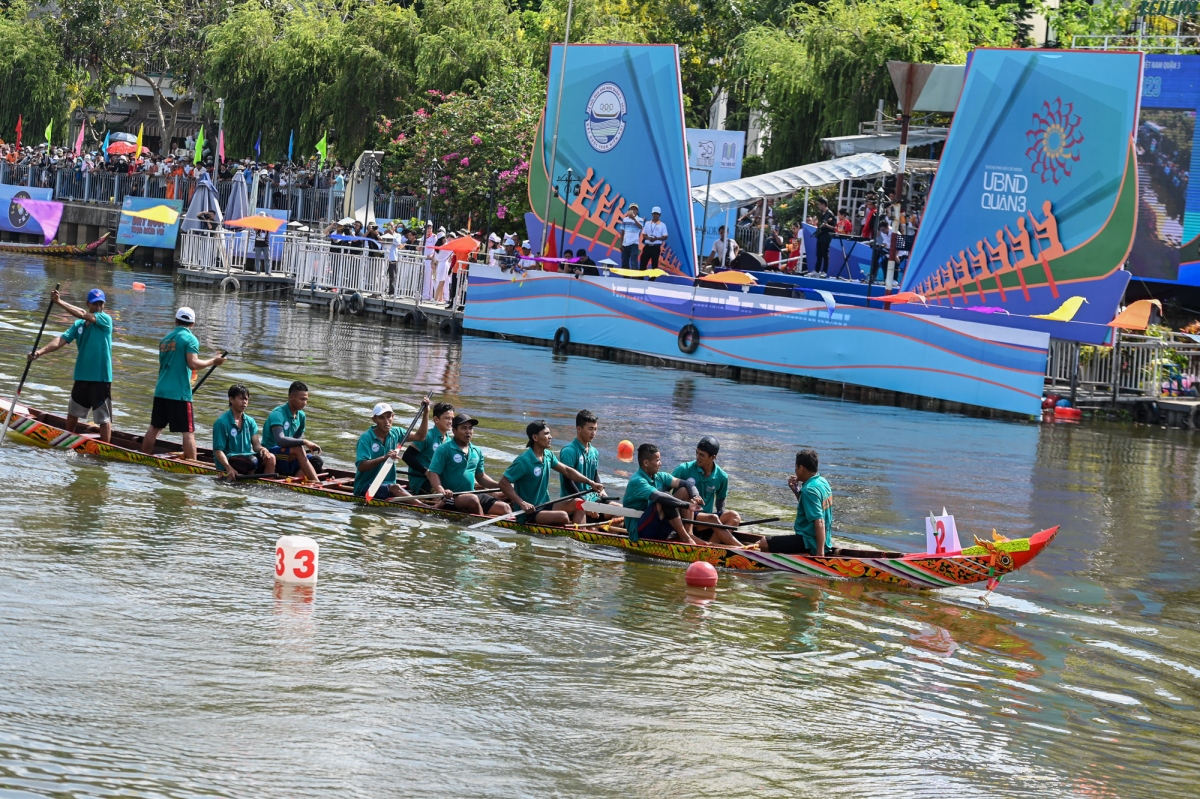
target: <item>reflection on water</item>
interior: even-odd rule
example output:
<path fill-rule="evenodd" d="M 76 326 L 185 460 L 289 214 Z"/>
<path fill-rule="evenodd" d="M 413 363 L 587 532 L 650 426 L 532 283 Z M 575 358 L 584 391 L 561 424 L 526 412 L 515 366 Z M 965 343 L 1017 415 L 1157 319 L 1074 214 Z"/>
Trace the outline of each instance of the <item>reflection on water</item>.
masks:
<path fill-rule="evenodd" d="M 10 392 L 54 281 L 76 298 L 93 284 L 105 288 L 117 313 L 115 400 L 120 428 L 144 429 L 156 373 L 156 345 L 178 304 L 196 308 L 204 355 L 219 347 L 234 353 L 196 400 L 202 442 L 231 381 L 249 385 L 260 421 L 297 377 L 312 387 L 309 427 L 335 465 L 348 466 L 372 405 L 381 399 L 407 411 L 430 388 L 483 420 L 478 436 L 494 473 L 521 450 L 527 421 L 546 417 L 560 444 L 570 439 L 575 411 L 586 406 L 601 416 L 602 473 L 616 494 L 624 487 L 614 449 L 622 438 L 658 443 L 669 462 L 690 458 L 700 435 L 718 436 L 735 506 L 753 515 L 791 515 L 786 479 L 797 448 L 815 446 L 835 490 L 837 532 L 901 550 L 923 546 L 923 516 L 946 505 L 966 536 L 997 531 L 1014 536 L 1059 523 L 1064 530 L 1033 566 L 1005 580 L 986 608 L 976 588 L 921 594 L 867 584 L 724 574 L 715 601 L 688 601 L 681 569 L 558 540 L 537 540 L 276 492 L 5 444 L 0 461 L 0 795 L 345 796 L 1192 796 L 1200 767 L 1197 738 L 1197 463 L 1190 433 L 1113 425 L 1039 427 L 867 406 L 666 369 L 601 362 L 495 340 L 442 338 L 352 318 L 335 320 L 278 302 L 181 289 L 165 276 L 85 262 L 0 259 L 0 388 Z M 277 588 L 271 581 L 273 541 L 284 533 L 308 534 L 321 542 L 321 578 L 316 589 Z M 25 400 L 61 410 L 72 360 L 61 352 L 35 365 Z"/>

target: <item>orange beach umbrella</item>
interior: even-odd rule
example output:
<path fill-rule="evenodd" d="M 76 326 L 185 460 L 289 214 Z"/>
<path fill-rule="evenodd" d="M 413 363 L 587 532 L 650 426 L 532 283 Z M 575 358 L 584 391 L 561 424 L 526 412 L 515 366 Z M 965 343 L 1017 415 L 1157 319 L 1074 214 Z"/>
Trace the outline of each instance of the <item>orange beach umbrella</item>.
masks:
<path fill-rule="evenodd" d="M 262 216 L 256 216 L 241 217 L 242 218 L 225 222 L 226 226 L 242 228 L 247 228 L 260 231 L 271 232 L 276 232 L 286 224 L 285 220 L 272 217 Z"/>

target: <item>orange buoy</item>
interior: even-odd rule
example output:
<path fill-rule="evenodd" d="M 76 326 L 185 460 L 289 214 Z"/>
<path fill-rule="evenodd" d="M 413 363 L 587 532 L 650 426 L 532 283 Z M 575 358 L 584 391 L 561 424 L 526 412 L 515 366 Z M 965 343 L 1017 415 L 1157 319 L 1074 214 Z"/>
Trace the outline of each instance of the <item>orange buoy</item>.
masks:
<path fill-rule="evenodd" d="M 133 282 L 132 289 L 136 291 L 146 291 L 146 285 L 141 282 Z"/>
<path fill-rule="evenodd" d="M 618 444 L 617 453 L 618 460 L 624 462 L 632 462 L 634 455 L 634 447 L 631 441 L 627 440 L 623 440 Z"/>
<path fill-rule="evenodd" d="M 718 573 L 713 565 L 704 561 L 698 561 L 689 565 L 685 574 L 685 581 L 688 586 L 702 588 L 715 588 L 718 581 Z"/>

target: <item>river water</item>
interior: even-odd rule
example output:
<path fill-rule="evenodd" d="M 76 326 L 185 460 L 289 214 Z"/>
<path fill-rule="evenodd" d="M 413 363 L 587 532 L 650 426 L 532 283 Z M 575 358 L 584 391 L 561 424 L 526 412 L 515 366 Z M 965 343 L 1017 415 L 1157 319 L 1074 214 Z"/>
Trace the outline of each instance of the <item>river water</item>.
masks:
<path fill-rule="evenodd" d="M 615 364 L 497 340 L 444 338 L 360 319 L 337 319 L 274 300 L 183 289 L 167 275 L 98 263 L 0 256 L 0 391 L 11 392 L 55 281 L 78 303 L 91 285 L 104 287 L 117 318 L 114 397 L 121 429 L 144 430 L 156 374 L 156 345 L 180 303 L 196 308 L 204 358 L 219 346 L 234 353 L 196 400 L 203 444 L 231 381 L 246 383 L 259 421 L 297 377 L 310 384 L 309 435 L 345 467 L 376 400 L 406 409 L 429 388 L 482 419 L 478 435 L 494 475 L 521 449 L 527 420 L 547 417 L 559 444 L 570 440 L 575 410 L 587 406 L 601 416 L 602 472 L 616 494 L 623 484 L 617 441 L 656 441 L 670 464 L 688 456 L 700 434 L 718 436 L 735 506 L 752 515 L 791 515 L 786 479 L 798 447 L 814 446 L 835 492 L 837 534 L 910 551 L 924 547 L 923 516 L 944 506 L 956 514 L 963 538 L 996 530 L 1014 537 L 1060 523 L 1063 532 L 1029 568 L 1004 580 L 986 608 L 975 588 L 923 593 L 791 577 L 723 575 L 715 602 L 688 602 L 681 569 L 559 540 L 534 540 L 501 530 L 468 535 L 461 527 L 252 486 L 235 486 L 7 443 L 0 452 L 0 797 L 65 796 L 383 797 L 1195 796 L 1200 769 L 1200 591 L 1197 587 L 1197 458 L 1193 434 L 1123 425 L 1041 426 L 861 405 L 663 368 Z M 273 541 L 282 533 L 308 534 L 321 542 L 321 582 L 311 594 L 272 587 Z M 38 408 L 65 409 L 74 348 L 35 363 L 23 399 Z M 55 313 L 50 331 L 66 329 L 65 314 Z"/>

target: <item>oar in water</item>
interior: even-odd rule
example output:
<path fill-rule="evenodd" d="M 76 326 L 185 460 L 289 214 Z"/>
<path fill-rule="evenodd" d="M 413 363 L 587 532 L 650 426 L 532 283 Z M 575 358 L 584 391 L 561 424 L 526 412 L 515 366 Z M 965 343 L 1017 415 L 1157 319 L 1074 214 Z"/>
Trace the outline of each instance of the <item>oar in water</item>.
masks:
<path fill-rule="evenodd" d="M 388 472 L 390 467 L 394 466 L 394 462 L 386 457 L 365 494 L 365 498 L 369 503 L 378 491 L 382 484 Z M 420 419 L 426 405 L 434 393 L 431 389 L 427 394 L 423 402 L 419 404 L 417 412 L 409 426 L 405 430 L 405 439 L 409 435 Z"/>
<path fill-rule="evenodd" d="M 491 517 L 475 524 L 469 526 L 465 530 L 472 530 L 503 521 L 507 521 L 525 513 L 529 513 L 535 516 L 537 512 L 544 510 L 562 501 L 579 497 L 597 491 L 590 487 L 586 490 L 564 496 L 558 498 L 534 507 L 533 511 L 518 510 L 499 517 Z"/>
<path fill-rule="evenodd" d="M 193 393 L 197 392 L 204 383 L 216 368 L 218 364 L 213 364 L 197 382 L 192 388 Z M 224 358 L 228 355 L 227 351 L 221 351 L 221 357 Z"/>
<path fill-rule="evenodd" d="M 17 402 L 26 380 L 33 360 L 27 359 L 23 372 L 12 400 L 9 406 L 8 413 L 0 435 L 0 447 L 2 445 L 7 433 L 16 413 Z M 30 354 L 36 352 L 48 320 L 48 316 L 54 305 L 52 298 L 47 307 L 40 327 Z M 54 291 L 58 291 L 61 284 L 56 284 Z"/>

